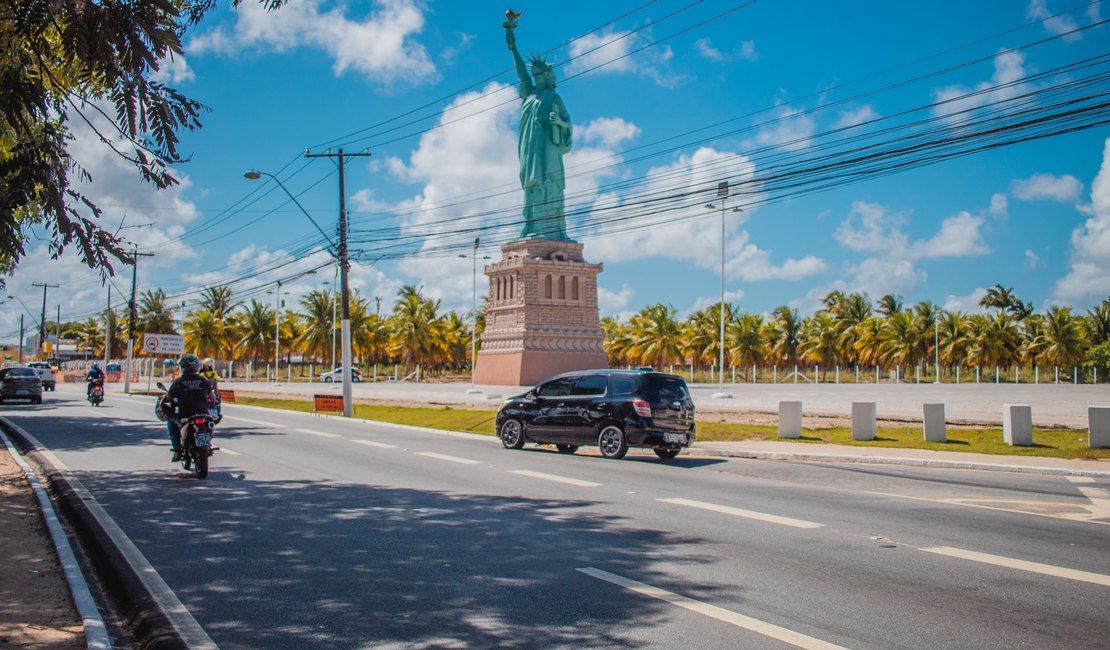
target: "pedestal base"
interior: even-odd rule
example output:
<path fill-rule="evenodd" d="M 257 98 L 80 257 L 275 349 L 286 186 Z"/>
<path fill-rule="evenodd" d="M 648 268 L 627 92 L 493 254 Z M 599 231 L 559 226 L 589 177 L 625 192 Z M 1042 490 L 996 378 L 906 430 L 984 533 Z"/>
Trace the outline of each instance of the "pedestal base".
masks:
<path fill-rule="evenodd" d="M 568 371 L 608 367 L 606 354 L 573 354 L 536 351 L 520 351 L 507 353 L 482 355 L 476 371 L 476 384 L 532 386 L 551 376 Z"/>

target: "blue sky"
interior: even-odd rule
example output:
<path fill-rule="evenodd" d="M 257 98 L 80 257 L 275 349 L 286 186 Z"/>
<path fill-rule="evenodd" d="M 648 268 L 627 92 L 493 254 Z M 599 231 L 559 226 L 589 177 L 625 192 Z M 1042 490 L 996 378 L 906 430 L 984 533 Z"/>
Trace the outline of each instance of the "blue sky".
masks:
<path fill-rule="evenodd" d="M 909 121 L 897 115 L 914 108 L 917 119 L 968 108 L 1106 70 L 1105 59 L 1081 70 L 1052 73 L 1058 67 L 1107 53 L 1110 33 L 1103 25 L 1059 36 L 1105 19 L 1099 2 L 1040 0 L 1001 2 L 705 2 L 519 3 L 518 45 L 524 54 L 547 52 L 575 127 L 574 150 L 566 157 L 570 235 L 585 244 L 586 259 L 605 263 L 599 282 L 602 315 L 626 316 L 652 303 L 669 303 L 684 314 L 720 299 L 720 212 L 704 208 L 719 177 L 752 182 L 746 195 L 728 200 L 726 239 L 726 295 L 742 310 L 761 313 L 787 303 L 808 315 L 831 289 L 900 294 L 907 303 L 927 299 L 970 312 L 986 288 L 1000 282 L 1039 308 L 1058 303 L 1084 310 L 1110 296 L 1110 127 L 1104 126 L 980 153 L 813 193 L 788 197 L 758 184 L 779 160 L 812 160 L 833 128 L 846 137 Z M 188 304 L 203 285 L 232 281 L 237 297 L 272 301 L 275 280 L 284 279 L 287 304 L 334 277 L 318 231 L 272 182 L 244 180 L 242 172 L 255 168 L 278 176 L 327 233 L 335 230 L 339 180 L 330 160 L 303 158 L 306 148 L 373 152 L 347 161 L 346 192 L 352 223 L 353 287 L 388 306 L 401 285 L 420 285 L 446 309 L 468 310 L 471 302 L 471 262 L 457 256 L 480 233 L 482 254 L 500 258 L 498 243 L 515 236 L 520 204 L 515 135 L 518 104 L 502 27 L 505 3 L 383 0 L 346 3 L 297 0 L 270 14 L 247 0 L 235 11 L 224 4 L 187 35 L 184 55 L 166 63 L 160 75 L 171 84 L 210 107 L 201 130 L 182 136 L 190 162 L 175 167 L 181 186 L 155 193 L 76 123 L 73 151 L 95 179 L 86 192 L 105 209 L 104 223 L 155 256 L 139 262 L 139 290 L 159 287 Z M 103 308 L 108 294 L 97 273 L 83 269 L 73 250 L 53 261 L 40 234 L 7 285 L 38 317 L 42 296 L 31 282 L 60 283 L 47 297 L 51 315 L 60 304 L 63 321 L 88 316 Z M 0 335 L 16 331 L 22 306 L 10 300 L 0 307 Z M 122 266 L 114 280 L 113 305 L 123 307 L 131 270 Z M 670 196 L 654 217 L 642 214 L 646 196 Z M 625 216 L 617 226 L 601 215 Z M 479 271 L 479 296 L 487 286 Z"/>

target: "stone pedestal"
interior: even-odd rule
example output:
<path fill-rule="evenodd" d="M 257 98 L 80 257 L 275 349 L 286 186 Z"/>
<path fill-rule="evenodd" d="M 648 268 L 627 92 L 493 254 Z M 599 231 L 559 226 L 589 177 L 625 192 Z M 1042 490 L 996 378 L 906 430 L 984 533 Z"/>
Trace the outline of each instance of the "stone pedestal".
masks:
<path fill-rule="evenodd" d="M 779 419 L 777 435 L 779 439 L 796 439 L 800 438 L 802 423 L 802 401 L 779 401 Z"/>
<path fill-rule="evenodd" d="M 536 239 L 530 239 L 504 244 L 501 262 L 485 266 L 485 273 L 490 280 L 485 326 L 475 369 L 476 383 L 498 385 L 532 385 L 550 376 L 567 371 L 607 367 L 607 358 L 603 346 L 603 336 L 599 324 L 596 279 L 603 265 L 585 262 L 582 256 L 583 245 L 577 242 Z"/>

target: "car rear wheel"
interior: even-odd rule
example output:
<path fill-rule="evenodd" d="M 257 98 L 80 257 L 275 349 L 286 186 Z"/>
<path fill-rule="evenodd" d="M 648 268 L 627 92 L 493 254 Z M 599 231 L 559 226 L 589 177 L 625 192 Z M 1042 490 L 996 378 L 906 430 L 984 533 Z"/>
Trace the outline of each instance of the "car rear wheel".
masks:
<path fill-rule="evenodd" d="M 679 449 L 673 449 L 657 448 L 653 450 L 660 459 L 667 460 L 673 459 L 677 457 L 680 451 Z"/>
<path fill-rule="evenodd" d="M 521 449 L 525 441 L 522 424 L 518 419 L 509 419 L 502 424 L 499 436 L 504 447 L 510 449 Z"/>
<path fill-rule="evenodd" d="M 565 444 L 556 444 L 557 452 L 564 454 L 573 454 L 579 449 L 579 445 Z"/>
<path fill-rule="evenodd" d="M 333 378 L 329 376 L 325 376 L 322 380 L 326 383 L 331 383 L 333 382 Z"/>
<path fill-rule="evenodd" d="M 609 425 L 604 427 L 599 435 L 598 443 L 600 452 L 604 457 L 614 459 L 620 459 L 624 457 L 628 450 L 628 442 L 622 429 L 615 425 Z"/>

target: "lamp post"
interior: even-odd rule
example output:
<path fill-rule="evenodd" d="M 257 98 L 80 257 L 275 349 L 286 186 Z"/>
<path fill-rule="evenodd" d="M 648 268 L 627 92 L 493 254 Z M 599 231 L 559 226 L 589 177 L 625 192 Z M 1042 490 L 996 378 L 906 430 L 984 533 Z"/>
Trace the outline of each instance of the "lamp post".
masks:
<path fill-rule="evenodd" d="M 459 254 L 460 258 L 472 258 L 472 306 L 471 315 L 472 319 L 471 328 L 471 388 L 466 392 L 471 393 L 477 393 L 482 392 L 475 388 L 476 356 L 476 326 L 477 322 L 476 299 L 476 268 L 478 259 L 491 259 L 490 256 L 479 256 L 478 251 L 480 242 L 480 238 L 475 238 L 473 253 L 469 254 Z"/>
<path fill-rule="evenodd" d="M 280 279 L 276 281 L 275 302 L 275 351 L 274 374 L 275 382 L 277 382 L 280 376 L 279 372 L 280 356 L 280 321 L 282 305 L 280 297 L 282 283 Z"/>
<path fill-rule="evenodd" d="M 719 307 L 720 321 L 719 356 L 719 391 L 711 396 L 715 398 L 730 399 L 732 395 L 724 391 L 724 361 L 725 339 L 725 265 L 726 261 L 725 252 L 725 227 L 726 199 L 730 196 L 728 181 L 723 181 L 718 184 L 717 191 L 717 198 L 720 203 L 721 221 L 721 298 Z M 708 209 L 718 209 L 711 202 L 704 206 Z M 741 212 L 741 208 L 734 208 L 733 212 Z"/>
<path fill-rule="evenodd" d="M 935 374 L 935 384 L 940 384 L 939 375 L 939 309 L 934 318 L 934 342 Z"/>
<path fill-rule="evenodd" d="M 347 268 L 348 264 L 347 245 L 347 226 L 343 180 L 343 153 L 340 149 L 340 189 L 339 240 L 338 245 L 325 233 L 307 211 L 277 177 L 266 172 L 251 170 L 243 174 L 248 180 L 258 180 L 264 175 L 274 180 L 313 224 L 332 247 L 333 254 L 338 260 L 341 283 L 342 301 L 343 329 L 342 333 L 343 375 L 342 389 L 343 393 L 343 416 L 352 417 L 352 401 L 351 386 L 353 378 L 349 304 L 350 300 Z"/>

